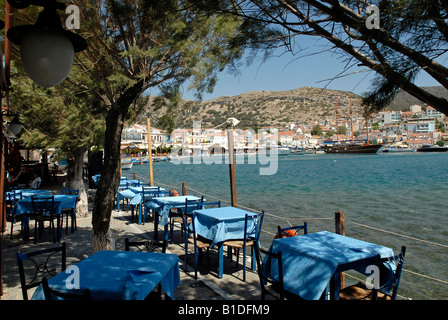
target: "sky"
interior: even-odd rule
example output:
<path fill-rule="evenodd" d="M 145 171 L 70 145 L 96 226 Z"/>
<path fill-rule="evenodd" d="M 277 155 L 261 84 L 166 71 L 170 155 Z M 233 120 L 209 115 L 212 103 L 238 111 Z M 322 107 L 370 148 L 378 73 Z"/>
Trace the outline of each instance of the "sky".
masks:
<path fill-rule="evenodd" d="M 230 74 L 227 69 L 219 74 L 218 81 L 212 94 L 203 94 L 203 102 L 222 96 L 232 96 L 251 91 L 278 91 L 289 90 L 307 86 L 337 90 L 349 91 L 360 95 L 364 92 L 368 91 L 375 73 L 363 67 L 354 66 L 348 71 L 350 75 L 336 79 L 330 82 L 325 81 L 339 75 L 345 69 L 345 62 L 339 57 L 328 53 L 310 54 L 322 50 L 324 43 L 321 41 L 310 40 L 301 47 L 305 49 L 304 53 L 295 56 L 290 53 L 277 52 L 264 63 L 259 57 L 250 66 L 243 65 L 238 76 Z M 416 84 L 420 86 L 436 86 L 441 85 L 423 73 L 416 79 Z M 184 86 L 183 98 L 194 100 L 194 91 L 188 91 Z M 447 60 L 438 61 L 445 65 Z"/>

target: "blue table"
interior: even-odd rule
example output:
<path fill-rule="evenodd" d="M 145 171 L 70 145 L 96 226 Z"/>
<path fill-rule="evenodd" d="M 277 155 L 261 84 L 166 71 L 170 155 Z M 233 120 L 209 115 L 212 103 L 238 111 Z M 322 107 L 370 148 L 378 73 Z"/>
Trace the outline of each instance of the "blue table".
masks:
<path fill-rule="evenodd" d="M 201 236 L 212 241 L 211 246 L 218 245 L 219 261 L 219 269 L 218 274 L 219 278 L 222 278 L 223 272 L 223 243 L 228 240 L 237 239 L 243 239 L 244 235 L 245 215 L 254 216 L 258 214 L 233 207 L 222 207 L 220 208 L 216 208 L 196 210 L 193 213 L 194 218 L 193 223 L 195 223 L 196 233 Z M 249 236 L 253 235 L 255 237 L 257 230 L 257 221 L 256 220 L 249 220 L 250 224 L 248 226 L 247 235 Z M 255 269 L 254 258 L 252 268 Z"/>
<path fill-rule="evenodd" d="M 158 220 L 160 215 L 160 225 L 164 226 L 165 238 L 168 242 L 168 237 L 169 213 L 171 209 L 180 208 L 185 208 L 186 200 L 201 200 L 201 198 L 194 196 L 176 196 L 174 197 L 156 197 L 145 203 L 145 213 L 149 211 L 150 209 L 155 211 L 156 215 L 154 218 L 154 236 L 157 240 L 158 236 L 157 232 L 158 228 Z"/>
<path fill-rule="evenodd" d="M 180 277 L 178 259 L 177 255 L 160 253 L 120 251 L 99 251 L 57 275 L 48 281 L 51 288 L 62 292 L 80 293 L 88 288 L 91 292 L 91 298 L 95 300 L 142 300 L 160 283 L 163 290 L 169 297 L 173 298 L 175 288 L 180 284 Z M 39 286 L 32 296 L 31 300 L 44 300 L 43 289 Z"/>
<path fill-rule="evenodd" d="M 101 175 L 99 174 L 95 174 L 97 175 L 93 175 L 92 178 L 94 185 L 96 185 L 97 186 L 99 182 Z M 121 179 L 120 184 L 127 180 L 128 178 L 124 176 L 122 176 Z M 123 185 L 126 186 L 126 184 Z M 129 181 L 131 181 L 130 179 Z"/>
<path fill-rule="evenodd" d="M 22 198 L 26 198 L 30 197 L 34 195 L 49 195 L 51 194 L 51 190 L 37 189 L 16 189 L 15 192 L 21 192 L 22 194 Z M 6 199 L 11 200 L 11 196 L 14 195 L 14 191 L 5 191 Z"/>
<path fill-rule="evenodd" d="M 273 252 L 282 252 L 284 288 L 289 291 L 305 299 L 315 300 L 320 299 L 326 291 L 329 284 L 333 287 L 330 292 L 333 299 L 337 299 L 339 294 L 339 273 L 348 270 L 353 269 L 352 265 L 359 261 L 371 258 L 372 265 L 374 264 L 376 255 L 383 257 L 393 256 L 393 250 L 383 246 L 340 235 L 325 231 L 300 236 L 277 239 L 273 240 L 270 250 Z M 278 264 L 272 260 L 271 267 L 271 275 L 278 275 Z M 266 257 L 264 263 L 268 262 Z"/>
<path fill-rule="evenodd" d="M 135 187 L 130 187 L 126 189 L 120 190 L 117 193 L 117 210 L 120 211 L 120 203 L 121 199 L 126 199 L 130 200 L 130 205 L 139 205 L 139 215 L 138 224 L 142 224 L 142 204 L 145 201 L 151 199 L 158 194 L 154 193 L 159 190 L 164 191 L 166 189 L 155 186 L 149 187 L 144 188 L 150 188 L 151 193 L 150 194 L 150 198 L 143 199 L 143 186 L 133 186 Z"/>
<path fill-rule="evenodd" d="M 54 208 L 53 214 L 57 216 L 58 240 L 62 239 L 61 238 L 61 228 L 60 217 L 62 209 L 75 209 L 78 196 L 76 195 L 54 195 Z M 29 222 L 28 213 L 33 213 L 34 209 L 33 210 L 32 199 L 33 198 L 29 197 L 18 201 L 17 202 L 11 211 L 12 216 L 23 214 L 23 222 L 26 230 L 29 230 Z M 39 195 L 34 198 L 38 201 Z M 49 195 L 40 195 L 44 197 Z"/>

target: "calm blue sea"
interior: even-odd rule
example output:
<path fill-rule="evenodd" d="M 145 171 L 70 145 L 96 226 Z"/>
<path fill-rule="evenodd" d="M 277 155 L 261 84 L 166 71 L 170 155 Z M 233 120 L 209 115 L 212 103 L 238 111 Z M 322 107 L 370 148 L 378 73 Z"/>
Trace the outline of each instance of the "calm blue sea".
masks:
<path fill-rule="evenodd" d="M 259 175 L 260 168 L 267 164 L 236 164 L 237 201 L 239 206 L 266 212 L 261 239 L 263 245 L 269 246 L 277 225 L 286 225 L 308 221 L 309 233 L 324 230 L 334 231 L 334 212 L 341 209 L 346 215 L 346 235 L 390 247 L 397 253 L 403 244 L 407 246 L 406 261 L 398 295 L 414 299 L 448 299 L 448 153 L 430 153 L 382 153 L 371 155 L 297 155 L 279 156 L 277 172 L 273 175 Z M 180 191 L 182 182 L 186 182 L 189 194 L 204 194 L 208 200 L 220 199 L 228 202 L 222 205 L 230 205 L 229 164 L 174 164 L 167 161 L 153 164 L 154 179 L 159 185 Z M 137 165 L 123 174 L 130 176 L 135 172 L 140 180 L 149 180 L 149 164 Z"/>

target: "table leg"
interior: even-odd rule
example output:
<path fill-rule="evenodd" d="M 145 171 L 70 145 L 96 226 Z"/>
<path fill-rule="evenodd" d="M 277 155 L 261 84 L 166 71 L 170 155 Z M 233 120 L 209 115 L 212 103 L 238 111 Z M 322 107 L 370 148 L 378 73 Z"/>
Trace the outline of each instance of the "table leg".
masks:
<path fill-rule="evenodd" d="M 335 272 L 332 277 L 330 281 L 330 300 L 339 300 L 340 282 L 340 272 Z"/>
<path fill-rule="evenodd" d="M 164 239 L 165 239 L 167 244 L 168 244 L 169 232 L 169 224 L 168 224 L 164 226 Z"/>
<path fill-rule="evenodd" d="M 157 240 L 158 240 L 158 224 L 159 214 L 158 212 L 154 212 L 154 239 Z"/>
<path fill-rule="evenodd" d="M 142 203 L 140 203 L 139 206 L 139 215 L 138 224 L 141 225 L 142 223 Z"/>
<path fill-rule="evenodd" d="M 218 277 L 221 278 L 223 277 L 223 243 L 219 243 L 218 245 L 219 263 Z"/>

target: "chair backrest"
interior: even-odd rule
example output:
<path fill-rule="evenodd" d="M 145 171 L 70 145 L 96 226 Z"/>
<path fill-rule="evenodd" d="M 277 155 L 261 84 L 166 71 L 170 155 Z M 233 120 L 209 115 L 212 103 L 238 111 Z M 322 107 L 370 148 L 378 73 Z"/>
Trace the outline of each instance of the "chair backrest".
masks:
<path fill-rule="evenodd" d="M 8 219 L 10 216 L 10 212 L 11 210 L 19 200 L 23 199 L 22 192 L 23 191 L 15 190 L 15 189 L 5 193 L 6 208 L 6 212 Z"/>
<path fill-rule="evenodd" d="M 126 188 L 134 187 L 139 185 L 139 183 L 137 182 L 126 182 Z"/>
<path fill-rule="evenodd" d="M 34 195 L 31 197 L 33 210 L 34 211 L 34 215 L 42 215 L 46 214 L 53 215 L 54 205 L 54 196 L 38 196 Z"/>
<path fill-rule="evenodd" d="M 404 262 L 405 259 L 406 247 L 402 245 L 401 252 L 397 255 L 390 257 L 382 258 L 381 263 L 395 263 L 395 270 L 393 275 L 387 283 L 381 285 L 381 288 L 377 291 L 388 293 L 390 294 L 392 300 L 396 300 L 399 285 Z"/>
<path fill-rule="evenodd" d="M 218 202 L 204 202 L 200 203 L 199 208 L 200 209 L 205 209 L 216 208 L 220 208 L 221 206 L 221 201 L 216 201 Z"/>
<path fill-rule="evenodd" d="M 44 294 L 45 300 L 49 301 L 56 300 L 90 300 L 91 298 L 91 293 L 89 289 L 84 289 L 86 290 L 82 293 L 70 293 L 60 292 L 53 289 L 49 287 L 48 280 L 44 277 L 42 280 L 42 286 Z"/>
<path fill-rule="evenodd" d="M 5 200 L 10 202 L 14 204 L 15 203 L 23 198 L 21 190 L 20 190 L 15 189 L 11 190 L 6 193 L 5 194 Z"/>
<path fill-rule="evenodd" d="M 18 266 L 23 298 L 24 300 L 28 300 L 27 290 L 36 287 L 41 283 L 43 275 L 46 274 L 53 276 L 58 273 L 56 267 L 60 261 L 61 267 L 60 272 L 66 270 L 66 245 L 64 241 L 61 246 L 28 253 L 17 252 L 17 258 Z M 61 252 L 61 261 L 58 258 L 57 252 Z"/>
<path fill-rule="evenodd" d="M 299 235 L 299 234 L 303 229 L 303 234 L 306 235 L 307 233 L 308 228 L 307 227 L 307 222 L 303 222 L 305 223 L 303 225 L 299 225 L 282 228 L 279 225 L 277 228 L 278 231 L 275 237 L 277 238 L 281 238 L 295 236 Z"/>
<path fill-rule="evenodd" d="M 158 196 L 160 192 L 160 187 L 159 187 L 156 189 L 155 189 L 151 187 L 143 186 L 142 189 L 142 196 L 144 201 L 146 201 L 150 200 L 154 197 Z"/>
<path fill-rule="evenodd" d="M 245 248 L 247 240 L 252 240 L 258 244 L 259 244 L 259 242 L 260 234 L 264 216 L 264 211 L 261 212 L 261 213 L 254 215 L 245 214 L 244 234 L 243 236 L 244 246 Z"/>
<path fill-rule="evenodd" d="M 139 181 L 138 186 L 142 186 L 151 187 L 151 184 L 150 183 L 146 183 L 140 182 Z"/>
<path fill-rule="evenodd" d="M 281 251 L 274 253 L 264 249 L 260 247 L 256 241 L 254 245 L 257 267 L 257 271 L 263 296 L 267 293 L 266 286 L 268 283 L 273 285 L 273 287 L 280 297 L 280 301 L 284 299 L 283 271 L 282 258 L 282 253 Z M 273 263 L 277 263 L 278 277 L 271 276 L 271 266 Z M 264 254 L 263 258 L 261 254 Z"/>
<path fill-rule="evenodd" d="M 149 241 L 151 240 L 143 241 L 130 241 L 129 238 L 125 238 L 125 251 L 130 251 L 131 247 L 138 251 L 143 252 L 143 248 L 150 252 L 155 252 L 157 248 L 161 248 L 161 253 L 166 253 L 167 242 L 166 240 L 160 241 Z"/>
<path fill-rule="evenodd" d="M 185 202 L 184 213 L 189 214 L 195 210 L 200 209 L 201 207 L 202 199 L 196 200 L 190 200 L 186 199 Z"/>
<path fill-rule="evenodd" d="M 167 190 L 160 190 L 160 187 L 159 190 L 154 193 L 154 196 L 157 197 L 167 197 L 171 196 L 171 191 Z"/>
<path fill-rule="evenodd" d="M 255 242 L 259 243 L 260 236 L 263 222 L 264 216 L 264 211 L 261 212 L 257 214 L 255 224 L 256 222 L 256 229 Z"/>

